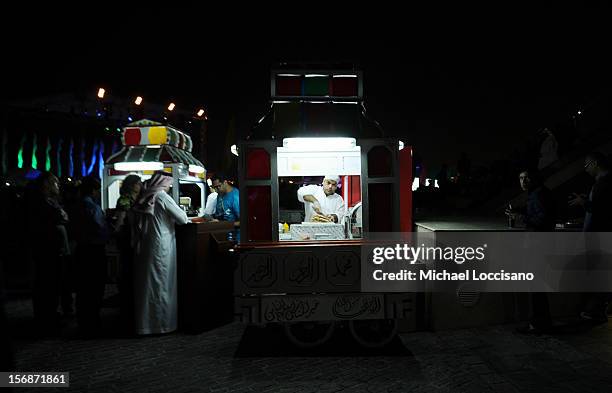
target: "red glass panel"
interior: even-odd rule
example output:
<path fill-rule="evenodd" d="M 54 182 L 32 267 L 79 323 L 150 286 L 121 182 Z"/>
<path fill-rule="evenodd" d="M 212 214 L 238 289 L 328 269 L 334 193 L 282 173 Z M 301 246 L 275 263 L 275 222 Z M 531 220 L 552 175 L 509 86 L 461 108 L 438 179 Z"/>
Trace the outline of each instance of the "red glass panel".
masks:
<path fill-rule="evenodd" d="M 332 83 L 332 95 L 335 96 L 349 97 L 358 95 L 358 78 L 352 77 L 354 78 L 340 77 L 334 77 Z"/>
<path fill-rule="evenodd" d="M 247 186 L 246 194 L 247 192 L 248 233 L 248 237 L 247 241 L 272 241 L 272 235 L 271 186 Z"/>
<path fill-rule="evenodd" d="M 276 76 L 276 96 L 302 96 L 302 80 L 301 76 Z"/>
<path fill-rule="evenodd" d="M 368 151 L 368 176 L 372 178 L 383 177 L 393 177 L 393 172 L 391 152 L 387 147 L 383 146 L 377 146 Z"/>
<path fill-rule="evenodd" d="M 388 183 L 375 183 L 369 185 L 368 189 L 369 217 L 369 232 L 391 232 L 393 229 L 393 185 Z"/>
<path fill-rule="evenodd" d="M 400 162 L 400 232 L 408 232 L 412 231 L 412 183 L 413 179 L 412 168 L 412 163 L 411 148 L 405 145 L 404 149 L 399 152 Z"/>
<path fill-rule="evenodd" d="M 127 145 L 139 145 L 141 140 L 141 133 L 139 128 L 127 128 L 124 133 L 124 144 Z"/>
<path fill-rule="evenodd" d="M 270 155 L 265 149 L 261 148 L 247 148 L 246 165 L 246 179 L 270 179 L 271 175 L 271 170 Z"/>

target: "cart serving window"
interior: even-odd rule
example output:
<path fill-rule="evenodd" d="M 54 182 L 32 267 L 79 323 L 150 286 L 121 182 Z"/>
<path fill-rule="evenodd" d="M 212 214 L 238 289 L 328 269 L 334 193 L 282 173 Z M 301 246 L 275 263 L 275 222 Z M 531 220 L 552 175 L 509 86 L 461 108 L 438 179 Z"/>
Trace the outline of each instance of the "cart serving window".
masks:
<path fill-rule="evenodd" d="M 348 240 L 360 239 L 366 231 L 388 232 L 398 231 L 401 226 L 410 230 L 411 214 L 411 192 L 400 193 L 403 181 L 411 177 L 411 161 L 409 149 L 401 153 L 403 145 L 398 139 L 386 137 L 377 123 L 367 117 L 363 103 L 361 72 L 350 70 L 273 70 L 272 75 L 272 97 L 270 110 L 259 122 L 247 139 L 238 145 L 240 161 L 241 207 L 241 238 L 243 242 L 274 241 L 274 242 Z"/>

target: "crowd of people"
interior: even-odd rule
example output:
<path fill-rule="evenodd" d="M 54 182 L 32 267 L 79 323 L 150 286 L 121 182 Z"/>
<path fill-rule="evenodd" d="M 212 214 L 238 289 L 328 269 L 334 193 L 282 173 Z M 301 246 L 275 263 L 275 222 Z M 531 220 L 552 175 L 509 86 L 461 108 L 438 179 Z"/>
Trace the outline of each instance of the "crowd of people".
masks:
<path fill-rule="evenodd" d="M 598 151 L 587 154 L 584 163 L 584 170 L 594 181 L 589 194 L 573 193 L 568 198 L 568 206 L 584 208 L 584 215 L 583 232 L 612 232 L 612 174 L 610 174 L 610 162 L 607 156 Z M 505 213 L 513 222 L 517 220 L 527 231 L 536 232 L 551 232 L 555 230 L 557 217 L 556 207 L 552 193 L 544 184 L 537 169 L 522 170 L 519 174 L 519 183 L 523 191 L 527 193 L 526 204 L 518 209 L 508 208 Z M 525 326 L 518 329 L 522 333 L 538 333 L 550 331 L 553 325 L 550 313 L 547 293 L 531 293 L 532 314 L 530 322 Z M 607 310 L 612 293 L 590 292 L 583 295 L 581 319 L 597 323 L 604 323 L 608 321 Z"/>
<path fill-rule="evenodd" d="M 25 197 L 29 213 L 27 226 L 30 238 L 36 239 L 37 245 L 30 250 L 33 263 L 33 310 L 37 328 L 44 334 L 59 333 L 61 318 L 75 315 L 81 335 L 94 336 L 100 333 L 100 314 L 108 278 L 107 246 L 111 241 L 116 245 L 120 258 L 118 283 L 122 324 L 126 332 L 138 334 L 162 334 L 177 330 L 177 289 L 175 225 L 188 224 L 190 220 L 185 212 L 169 194 L 173 181 L 169 174 L 160 170 L 143 183 L 138 175 L 129 175 L 122 182 L 116 208 L 104 212 L 101 207 L 101 183 L 96 177 L 86 177 L 64 191 L 58 178 L 49 172 L 42 172 L 28 188 Z M 216 176 L 213 180 L 214 196 L 204 211 L 212 219 L 239 221 L 238 189 L 222 176 Z"/>

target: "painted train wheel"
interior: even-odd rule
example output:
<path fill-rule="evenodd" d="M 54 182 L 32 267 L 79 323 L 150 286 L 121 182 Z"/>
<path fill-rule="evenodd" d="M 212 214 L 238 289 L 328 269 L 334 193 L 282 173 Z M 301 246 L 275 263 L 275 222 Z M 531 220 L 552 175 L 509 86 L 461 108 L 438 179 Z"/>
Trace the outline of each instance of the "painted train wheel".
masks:
<path fill-rule="evenodd" d="M 353 320 L 349 321 L 349 328 L 352 336 L 361 346 L 369 348 L 377 348 L 385 346 L 394 338 L 397 333 L 398 327 L 398 323 L 396 319 L 377 319 L 373 320 Z"/>
<path fill-rule="evenodd" d="M 312 348 L 320 345 L 328 341 L 331 337 L 335 329 L 336 324 L 335 321 L 313 321 L 311 322 L 299 322 L 285 323 L 284 326 L 285 333 L 288 339 L 296 346 L 302 348 Z"/>

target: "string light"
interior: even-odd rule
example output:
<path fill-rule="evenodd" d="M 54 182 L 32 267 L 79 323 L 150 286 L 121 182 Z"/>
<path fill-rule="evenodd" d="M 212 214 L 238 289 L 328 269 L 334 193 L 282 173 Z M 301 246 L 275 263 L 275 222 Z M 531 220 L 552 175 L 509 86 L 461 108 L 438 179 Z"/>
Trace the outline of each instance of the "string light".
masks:
<path fill-rule="evenodd" d="M 198 118 L 199 117 L 208 120 L 208 117 L 205 109 L 201 108 L 196 112 Z M 105 97 L 106 93 L 105 88 L 99 88 L 97 93 L 97 97 L 101 99 Z M 144 100 L 142 96 L 136 96 L 133 103 L 137 106 L 140 106 Z M 172 112 L 176 108 L 176 104 L 174 102 L 170 102 L 167 108 L 168 111 Z M 103 117 L 106 110 L 104 107 L 104 111 L 96 110 L 96 117 Z M 133 116 L 128 116 L 128 121 L 133 122 Z M 84 110 L 83 114 L 87 116 L 89 111 Z M 164 120 L 167 120 L 167 117 L 164 117 Z"/>

